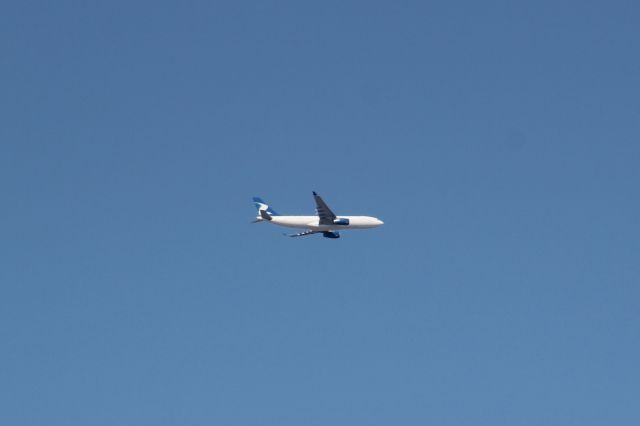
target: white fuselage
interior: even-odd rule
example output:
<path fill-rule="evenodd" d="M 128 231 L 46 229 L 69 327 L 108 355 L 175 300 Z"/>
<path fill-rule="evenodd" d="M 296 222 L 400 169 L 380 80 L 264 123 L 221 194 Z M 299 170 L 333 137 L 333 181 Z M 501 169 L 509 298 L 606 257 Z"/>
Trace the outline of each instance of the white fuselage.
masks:
<path fill-rule="evenodd" d="M 364 216 L 338 216 L 336 220 L 347 219 L 349 224 L 341 224 L 337 223 L 320 225 L 318 216 L 272 216 L 271 223 L 282 226 L 296 228 L 310 229 L 314 231 L 337 231 L 349 229 L 364 229 L 377 227 L 383 225 L 384 222 L 374 217 Z"/>

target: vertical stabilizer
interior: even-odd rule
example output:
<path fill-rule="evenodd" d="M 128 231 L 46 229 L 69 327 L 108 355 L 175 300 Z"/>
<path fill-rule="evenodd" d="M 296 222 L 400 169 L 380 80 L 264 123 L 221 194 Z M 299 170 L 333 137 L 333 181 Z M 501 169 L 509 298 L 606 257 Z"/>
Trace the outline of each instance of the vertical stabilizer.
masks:
<path fill-rule="evenodd" d="M 267 212 L 269 216 L 278 216 L 280 215 L 276 212 L 259 197 L 253 197 L 253 201 L 260 215 L 260 211 L 266 211 L 266 214 Z"/>

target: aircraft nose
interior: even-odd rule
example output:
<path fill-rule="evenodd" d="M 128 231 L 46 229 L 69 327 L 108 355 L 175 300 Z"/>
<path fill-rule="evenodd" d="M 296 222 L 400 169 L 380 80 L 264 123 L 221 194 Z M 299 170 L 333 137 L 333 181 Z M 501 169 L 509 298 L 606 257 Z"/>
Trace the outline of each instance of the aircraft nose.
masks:
<path fill-rule="evenodd" d="M 384 224 L 384 222 L 382 220 L 378 219 L 376 219 L 376 224 L 379 226 Z"/>

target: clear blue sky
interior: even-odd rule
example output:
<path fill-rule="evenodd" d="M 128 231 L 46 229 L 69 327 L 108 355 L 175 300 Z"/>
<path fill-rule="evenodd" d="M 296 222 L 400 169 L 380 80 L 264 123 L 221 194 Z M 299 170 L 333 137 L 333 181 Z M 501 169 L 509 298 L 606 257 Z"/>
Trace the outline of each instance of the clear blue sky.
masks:
<path fill-rule="evenodd" d="M 638 1 L 256 2 L 141 2 L 5 1 L 0 12 L 0 236 L 0 425 L 564 425 L 640 425 L 640 203 L 637 191 L 640 180 L 640 9 Z M 339 240 L 283 237 L 276 226 L 248 224 L 255 214 L 250 197 L 260 195 L 282 213 L 313 214 L 312 190 L 317 190 L 337 213 L 374 215 L 386 221 L 381 229 L 347 233 Z"/>

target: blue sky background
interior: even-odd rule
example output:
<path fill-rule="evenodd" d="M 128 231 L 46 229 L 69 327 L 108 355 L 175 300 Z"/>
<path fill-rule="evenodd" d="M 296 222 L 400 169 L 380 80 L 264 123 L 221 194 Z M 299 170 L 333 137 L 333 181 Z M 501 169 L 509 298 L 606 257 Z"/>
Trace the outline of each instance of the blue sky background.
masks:
<path fill-rule="evenodd" d="M 0 13 L 0 218 L 0 423 L 10 425 L 640 425 L 640 241 L 639 215 L 640 105 L 639 7 L 636 1 L 258 2 L 50 2 L 3 2 Z M 260 195 L 281 213 L 313 214 L 312 190 L 317 190 L 337 213 L 374 215 L 386 221 L 382 229 L 345 233 L 339 241 L 314 237 L 287 239 L 276 226 L 248 224 L 255 214 L 250 197 Z"/>

